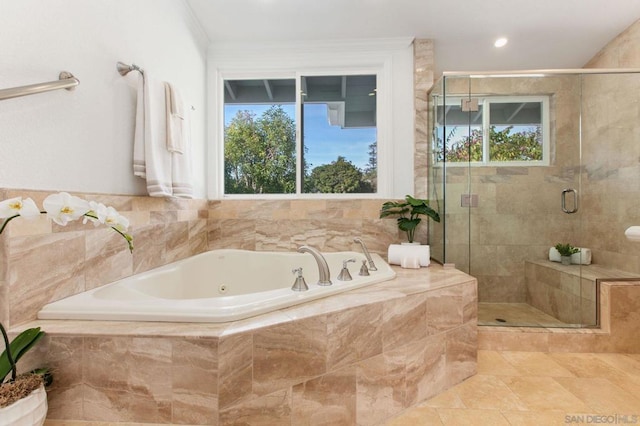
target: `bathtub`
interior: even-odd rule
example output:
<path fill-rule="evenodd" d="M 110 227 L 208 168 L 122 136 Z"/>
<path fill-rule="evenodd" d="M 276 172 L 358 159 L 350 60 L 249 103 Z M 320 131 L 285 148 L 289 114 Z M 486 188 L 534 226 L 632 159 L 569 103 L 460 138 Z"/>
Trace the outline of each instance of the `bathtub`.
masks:
<path fill-rule="evenodd" d="M 328 263 L 333 286 L 316 286 L 319 276 L 317 263 L 311 254 L 286 252 L 263 252 L 229 249 L 210 251 L 102 286 L 46 305 L 38 313 L 38 319 L 128 320 L 139 321 L 200 322 L 224 322 L 238 320 L 395 278 L 395 272 L 379 255 L 371 254 L 378 269 L 365 276 L 358 276 L 364 257 L 361 253 L 353 252 L 322 253 Z M 296 276 L 291 271 L 303 267 L 303 275 L 310 290 L 300 292 L 291 290 Z M 346 263 L 353 279 L 349 282 L 336 279 L 342 268 L 343 260 L 356 259 L 355 263 Z"/>

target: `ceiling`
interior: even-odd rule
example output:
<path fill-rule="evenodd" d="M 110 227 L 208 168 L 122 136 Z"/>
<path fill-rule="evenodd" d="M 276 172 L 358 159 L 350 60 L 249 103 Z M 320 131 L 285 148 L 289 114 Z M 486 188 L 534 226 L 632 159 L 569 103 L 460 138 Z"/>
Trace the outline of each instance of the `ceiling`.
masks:
<path fill-rule="evenodd" d="M 409 37 L 432 39 L 435 43 L 436 72 L 472 70 L 478 71 L 567 68 L 580 68 L 614 37 L 640 18 L 640 0 L 186 0 L 211 41 L 287 41 Z M 500 36 L 509 37 L 509 43 L 501 49 L 493 48 L 493 41 Z"/>

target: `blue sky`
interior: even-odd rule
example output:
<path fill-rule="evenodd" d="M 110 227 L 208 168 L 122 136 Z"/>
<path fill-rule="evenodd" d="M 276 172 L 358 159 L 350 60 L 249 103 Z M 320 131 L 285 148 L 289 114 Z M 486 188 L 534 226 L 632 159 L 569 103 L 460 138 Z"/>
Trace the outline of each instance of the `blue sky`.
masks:
<path fill-rule="evenodd" d="M 334 161 L 341 155 L 358 167 L 363 170 L 369 161 L 368 155 L 369 145 L 377 140 L 376 128 L 343 129 L 338 126 L 331 126 L 328 121 L 327 114 L 327 108 L 325 104 L 305 103 L 305 119 L 304 142 L 308 149 L 306 156 L 307 162 L 314 167 Z M 258 117 L 273 105 L 241 105 L 225 104 L 225 127 L 239 110 L 252 110 Z M 282 104 L 283 109 L 295 120 L 295 104 Z"/>

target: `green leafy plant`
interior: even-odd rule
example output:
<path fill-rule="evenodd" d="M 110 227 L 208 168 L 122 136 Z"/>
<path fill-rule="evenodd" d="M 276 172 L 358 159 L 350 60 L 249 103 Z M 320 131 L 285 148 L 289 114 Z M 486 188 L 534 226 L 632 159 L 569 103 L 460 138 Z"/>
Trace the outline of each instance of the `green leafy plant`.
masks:
<path fill-rule="evenodd" d="M 45 334 L 39 327 L 35 328 L 31 328 L 23 331 L 10 342 L 4 326 L 0 323 L 0 328 L 6 349 L 0 355 L 0 385 L 4 382 L 7 376 L 11 373 L 11 381 L 15 381 L 17 374 L 17 369 L 16 365 L 19 359 L 31 349 Z"/>
<path fill-rule="evenodd" d="M 392 216 L 399 216 L 397 219 L 398 228 L 402 231 L 406 232 L 409 243 L 413 242 L 416 229 L 422 220 L 419 216 L 423 215 L 429 217 L 435 221 L 440 223 L 440 217 L 437 211 L 433 210 L 429 205 L 429 201 L 425 199 L 418 199 L 406 194 L 405 201 L 389 201 L 384 203 L 380 211 L 380 218 Z"/>
<path fill-rule="evenodd" d="M 559 243 L 555 245 L 555 249 L 559 252 L 561 256 L 570 256 L 580 251 L 580 249 L 575 247 L 570 244 L 565 244 Z"/>

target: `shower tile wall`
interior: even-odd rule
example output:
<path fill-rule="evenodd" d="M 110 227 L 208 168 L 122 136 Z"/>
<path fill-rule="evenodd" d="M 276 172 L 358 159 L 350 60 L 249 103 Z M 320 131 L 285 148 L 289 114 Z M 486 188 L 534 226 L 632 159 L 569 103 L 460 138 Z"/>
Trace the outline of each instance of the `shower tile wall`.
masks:
<path fill-rule="evenodd" d="M 627 227 L 640 224 L 640 120 L 640 74 L 627 74 L 618 76 L 598 75 L 585 77 L 584 83 L 583 122 L 583 161 L 585 165 L 582 176 L 583 194 L 582 198 L 583 238 L 585 246 L 593 248 L 594 262 L 614 268 L 640 274 L 640 246 L 625 239 L 624 232 Z"/>
<path fill-rule="evenodd" d="M 586 166 L 582 184 L 587 186 L 589 191 L 582 196 L 583 228 L 585 243 L 594 250 L 593 254 L 595 262 L 626 271 L 640 273 L 640 245 L 628 242 L 622 234 L 628 226 L 640 224 L 640 124 L 640 75 L 628 75 L 621 78 L 593 76 L 585 81 L 584 89 L 585 95 L 583 128 L 584 162 Z M 640 20 L 636 22 L 614 39 L 586 64 L 585 68 L 640 68 Z"/>
<path fill-rule="evenodd" d="M 479 278 L 479 300 L 486 302 L 525 302 L 527 297 L 525 284 L 524 261 L 530 259 L 545 259 L 550 247 L 561 241 L 570 241 L 578 246 L 579 215 L 564 215 L 560 209 L 560 191 L 566 187 L 577 187 L 579 171 L 579 151 L 578 147 L 579 127 L 579 80 L 572 76 L 561 76 L 550 78 L 510 79 L 447 79 L 447 95 L 471 93 L 499 95 L 511 94 L 550 95 L 552 158 L 552 165 L 547 167 L 483 167 L 451 166 L 447 168 L 446 195 L 447 261 Z M 461 196 L 469 192 L 478 196 L 478 206 L 473 208 L 461 207 Z"/>

